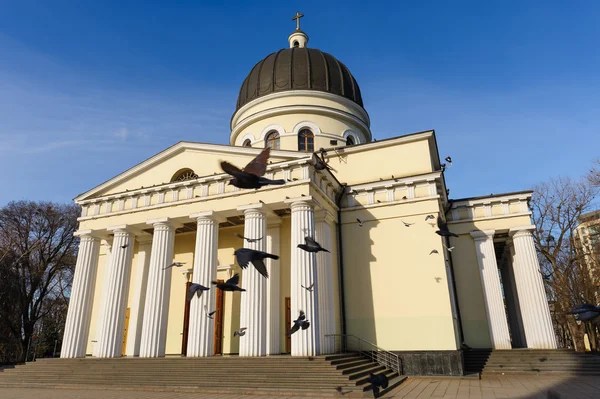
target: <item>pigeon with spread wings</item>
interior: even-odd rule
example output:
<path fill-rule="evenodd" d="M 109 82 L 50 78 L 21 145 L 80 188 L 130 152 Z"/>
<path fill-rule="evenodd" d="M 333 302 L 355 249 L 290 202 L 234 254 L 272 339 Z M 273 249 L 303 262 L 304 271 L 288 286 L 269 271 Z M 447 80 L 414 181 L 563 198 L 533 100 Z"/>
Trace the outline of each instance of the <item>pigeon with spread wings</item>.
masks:
<path fill-rule="evenodd" d="M 273 180 L 262 177 L 266 171 L 267 163 L 270 153 L 270 147 L 267 147 L 255 158 L 241 170 L 227 161 L 222 161 L 220 164 L 224 172 L 234 177 L 230 180 L 229 184 L 242 189 L 258 189 L 266 185 L 281 185 L 285 184 L 285 180 Z"/>
<path fill-rule="evenodd" d="M 459 237 L 457 234 L 453 233 L 448 230 L 447 223 L 443 222 L 442 218 L 438 215 L 437 221 L 437 225 L 439 229 L 435 233 L 441 236 L 446 237 L 451 237 L 449 236 L 455 237 Z"/>
<path fill-rule="evenodd" d="M 234 253 L 238 262 L 239 266 L 243 269 L 247 268 L 249 263 L 252 263 L 257 271 L 266 278 L 268 278 L 268 274 L 266 266 L 263 261 L 265 258 L 269 258 L 277 260 L 279 256 L 260 251 L 247 248 L 238 248 Z"/>
<path fill-rule="evenodd" d="M 318 252 L 322 251 L 326 252 L 330 252 L 330 251 L 322 247 L 320 244 L 310 237 L 306 236 L 305 239 L 305 244 L 298 244 L 297 247 L 307 252 L 317 253 Z"/>
<path fill-rule="evenodd" d="M 197 283 L 192 283 L 189 288 L 188 292 L 187 299 L 188 302 L 192 300 L 193 296 L 196 295 L 199 297 L 201 297 L 203 291 L 205 291 L 209 290 L 209 288 Z"/>
<path fill-rule="evenodd" d="M 241 288 L 238 286 L 239 282 L 239 274 L 235 274 L 234 276 L 227 280 L 228 281 L 222 282 L 212 281 L 212 284 L 223 291 L 238 291 L 245 292 L 245 289 Z"/>
<path fill-rule="evenodd" d="M 304 311 L 300 310 L 298 319 L 293 321 L 294 325 L 292 326 L 291 330 L 288 331 L 287 335 L 291 335 L 298 331 L 301 327 L 303 331 L 310 327 L 310 323 L 306 318 Z"/>

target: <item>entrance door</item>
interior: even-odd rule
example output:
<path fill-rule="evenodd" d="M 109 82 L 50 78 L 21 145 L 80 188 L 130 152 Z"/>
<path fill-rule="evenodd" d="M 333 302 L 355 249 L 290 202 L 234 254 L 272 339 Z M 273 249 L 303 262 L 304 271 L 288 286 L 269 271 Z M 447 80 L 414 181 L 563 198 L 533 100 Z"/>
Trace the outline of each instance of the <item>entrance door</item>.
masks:
<path fill-rule="evenodd" d="M 216 289 L 216 312 L 214 316 L 214 355 L 221 355 L 222 353 L 223 324 L 224 297 L 224 293 L 221 289 Z M 223 280 L 217 280 L 218 283 L 223 283 Z"/>
<path fill-rule="evenodd" d="M 190 306 L 190 301 L 187 301 L 187 296 L 192 282 L 186 282 L 185 297 L 184 319 L 183 323 L 182 344 L 181 354 L 186 357 L 187 352 L 188 334 L 189 328 Z"/>
<path fill-rule="evenodd" d="M 291 298 L 286 296 L 285 301 L 285 319 L 286 327 L 285 325 L 286 334 L 285 345 L 285 349 L 286 353 L 291 353 L 291 336 L 287 334 L 287 332 L 291 327 Z"/>
<path fill-rule="evenodd" d="M 128 327 L 130 316 L 130 308 L 127 308 L 126 311 L 125 316 L 124 329 L 124 333 L 122 345 L 122 356 L 126 356 L 126 350 L 128 331 Z"/>

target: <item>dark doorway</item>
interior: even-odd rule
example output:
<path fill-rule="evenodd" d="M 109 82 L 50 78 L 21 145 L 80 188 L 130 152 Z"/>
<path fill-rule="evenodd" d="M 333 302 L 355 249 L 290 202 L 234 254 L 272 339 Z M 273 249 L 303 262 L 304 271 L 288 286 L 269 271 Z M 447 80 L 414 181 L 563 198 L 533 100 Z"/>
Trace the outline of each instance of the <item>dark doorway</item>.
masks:
<path fill-rule="evenodd" d="M 224 298 L 224 292 L 218 288 L 216 291 L 216 312 L 214 316 L 214 355 L 221 355 L 222 353 L 223 325 L 223 320 Z M 217 280 L 218 283 L 223 283 L 223 280 Z"/>
<path fill-rule="evenodd" d="M 190 301 L 187 300 L 187 294 L 189 290 L 191 282 L 187 282 L 185 292 L 184 291 L 185 297 L 184 319 L 183 326 L 182 341 L 182 345 L 181 354 L 186 357 L 187 353 L 188 334 L 189 328 L 190 306 Z"/>
<path fill-rule="evenodd" d="M 285 301 L 285 322 L 286 324 L 285 329 L 286 333 L 285 344 L 285 350 L 287 354 L 291 353 L 291 336 L 287 334 L 288 329 L 290 329 L 291 323 L 291 298 L 286 296 Z"/>

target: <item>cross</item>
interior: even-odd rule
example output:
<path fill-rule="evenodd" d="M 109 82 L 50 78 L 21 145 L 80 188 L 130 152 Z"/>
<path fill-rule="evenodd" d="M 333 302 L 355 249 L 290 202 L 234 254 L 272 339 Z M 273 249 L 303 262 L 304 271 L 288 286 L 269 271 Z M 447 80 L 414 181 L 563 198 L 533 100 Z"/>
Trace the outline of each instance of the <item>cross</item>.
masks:
<path fill-rule="evenodd" d="M 297 23 L 296 30 L 300 30 L 300 17 L 301 19 L 304 15 L 305 14 L 301 14 L 297 11 L 295 16 L 292 19 L 292 20 L 296 20 L 296 25 Z"/>

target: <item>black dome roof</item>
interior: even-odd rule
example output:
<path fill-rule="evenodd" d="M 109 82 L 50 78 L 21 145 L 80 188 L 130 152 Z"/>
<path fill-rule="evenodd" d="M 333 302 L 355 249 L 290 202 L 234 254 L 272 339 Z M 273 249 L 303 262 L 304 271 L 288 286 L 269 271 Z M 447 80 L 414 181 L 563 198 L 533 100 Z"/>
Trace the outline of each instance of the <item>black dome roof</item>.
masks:
<path fill-rule="evenodd" d="M 363 104 L 359 86 L 346 66 L 331 55 L 317 49 L 301 47 L 283 49 L 269 55 L 255 65 L 241 86 L 237 102 L 236 111 L 246 104 L 255 99 L 272 93 L 293 90 L 314 90 L 326 92 L 344 97 L 363 107 Z"/>

